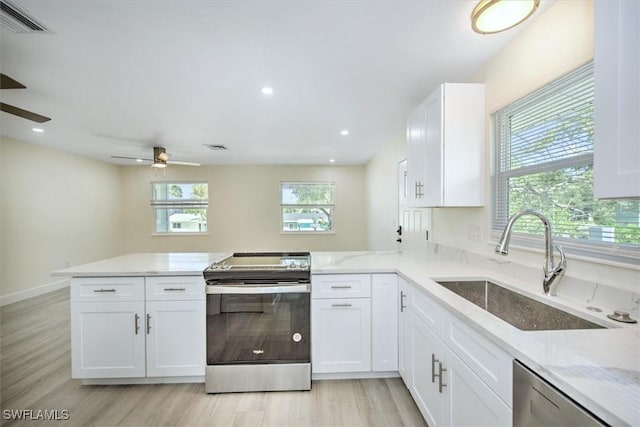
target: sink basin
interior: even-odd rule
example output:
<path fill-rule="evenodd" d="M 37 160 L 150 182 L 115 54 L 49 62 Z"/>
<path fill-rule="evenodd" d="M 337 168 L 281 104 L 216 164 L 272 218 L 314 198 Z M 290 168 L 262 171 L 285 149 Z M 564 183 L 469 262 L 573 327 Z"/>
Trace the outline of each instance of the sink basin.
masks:
<path fill-rule="evenodd" d="M 602 329 L 606 327 L 594 323 L 556 308 L 517 293 L 488 281 L 472 280 L 468 281 L 437 281 L 437 283 L 521 330 L 531 331 L 536 330 Z"/>

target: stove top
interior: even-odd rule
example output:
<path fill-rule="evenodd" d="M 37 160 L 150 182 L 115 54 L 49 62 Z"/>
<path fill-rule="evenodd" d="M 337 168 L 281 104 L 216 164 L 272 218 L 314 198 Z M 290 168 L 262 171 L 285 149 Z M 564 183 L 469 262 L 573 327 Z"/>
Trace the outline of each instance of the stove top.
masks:
<path fill-rule="evenodd" d="M 255 282 L 275 283 L 293 281 L 310 283 L 310 254 L 306 252 L 251 252 L 249 253 L 236 253 L 218 262 L 212 264 L 203 271 L 206 283 L 235 282 Z"/>

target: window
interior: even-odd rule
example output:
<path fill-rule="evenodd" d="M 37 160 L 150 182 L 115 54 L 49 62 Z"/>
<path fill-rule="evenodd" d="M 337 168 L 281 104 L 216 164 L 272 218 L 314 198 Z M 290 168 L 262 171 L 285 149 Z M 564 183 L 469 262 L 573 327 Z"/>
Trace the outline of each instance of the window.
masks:
<path fill-rule="evenodd" d="M 497 238 L 504 228 L 509 217 L 520 209 L 533 208 L 547 216 L 552 222 L 554 238 L 561 241 L 570 254 L 632 262 L 640 253 L 640 202 L 623 200 L 615 201 L 593 199 L 593 63 L 591 62 L 494 113 L 496 147 L 492 228 Z M 514 230 L 520 237 L 519 242 L 525 244 L 533 237 L 543 234 L 543 225 L 537 218 L 525 216 L 516 223 Z"/>
<path fill-rule="evenodd" d="M 162 234 L 207 233 L 208 187 L 208 182 L 176 182 L 172 183 L 162 182 L 153 182 L 152 187 L 152 197 L 151 204 L 155 214 L 155 233 Z"/>
<path fill-rule="evenodd" d="M 280 183 L 282 221 L 281 232 L 308 233 L 325 233 L 334 231 L 333 218 L 335 211 L 335 183 L 290 183 Z"/>

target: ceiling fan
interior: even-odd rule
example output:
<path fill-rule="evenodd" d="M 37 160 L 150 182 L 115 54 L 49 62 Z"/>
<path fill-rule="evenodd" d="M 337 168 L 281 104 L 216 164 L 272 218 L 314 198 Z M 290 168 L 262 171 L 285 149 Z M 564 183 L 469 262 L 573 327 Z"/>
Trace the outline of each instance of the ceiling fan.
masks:
<path fill-rule="evenodd" d="M 0 110 L 7 113 L 11 114 L 39 123 L 43 123 L 51 120 L 51 118 L 7 104 L 0 102 Z M 24 89 L 27 87 L 7 75 L 0 73 L 0 89 Z"/>
<path fill-rule="evenodd" d="M 152 162 L 151 166 L 158 168 L 165 168 L 169 164 L 192 166 L 200 166 L 200 163 L 192 162 L 179 161 L 169 160 L 169 155 L 164 147 L 153 147 L 153 159 L 148 159 L 135 157 L 121 156 L 116 156 L 112 155 L 111 158 L 121 159 L 134 160 L 138 162 Z"/>

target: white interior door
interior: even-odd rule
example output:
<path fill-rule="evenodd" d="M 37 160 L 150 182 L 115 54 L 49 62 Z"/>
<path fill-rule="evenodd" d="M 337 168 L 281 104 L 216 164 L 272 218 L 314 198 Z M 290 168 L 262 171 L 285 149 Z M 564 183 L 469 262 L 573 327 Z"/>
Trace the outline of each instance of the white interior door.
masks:
<path fill-rule="evenodd" d="M 416 249 L 425 248 L 430 234 L 431 222 L 431 210 L 426 208 L 416 208 L 410 207 L 409 196 L 409 186 L 407 170 L 407 161 L 404 160 L 398 163 L 398 223 L 402 230 L 402 235 L 397 237 L 401 240 L 398 243 L 398 250 L 409 249 Z"/>

